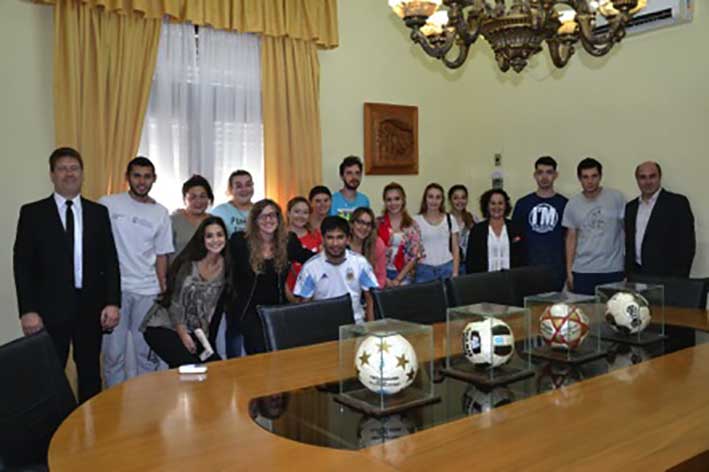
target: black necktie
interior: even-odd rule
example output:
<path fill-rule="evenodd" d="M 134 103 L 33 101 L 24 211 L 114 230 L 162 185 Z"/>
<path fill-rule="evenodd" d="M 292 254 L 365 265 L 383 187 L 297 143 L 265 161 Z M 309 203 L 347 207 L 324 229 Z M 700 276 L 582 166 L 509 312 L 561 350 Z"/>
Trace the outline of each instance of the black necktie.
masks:
<path fill-rule="evenodd" d="M 74 273 L 74 243 L 75 245 L 74 236 L 74 213 L 72 209 L 73 201 L 68 200 L 66 201 L 65 230 L 69 251 L 69 255 L 72 280 L 75 280 Z"/>

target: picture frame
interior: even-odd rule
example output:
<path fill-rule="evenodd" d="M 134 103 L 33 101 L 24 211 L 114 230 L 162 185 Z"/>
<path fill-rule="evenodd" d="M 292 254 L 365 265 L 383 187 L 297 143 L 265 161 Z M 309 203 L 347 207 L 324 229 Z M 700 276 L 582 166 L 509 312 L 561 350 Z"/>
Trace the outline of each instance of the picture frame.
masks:
<path fill-rule="evenodd" d="M 376 175 L 418 175 L 418 107 L 412 106 L 378 103 L 364 103 L 364 149 L 365 173 Z"/>

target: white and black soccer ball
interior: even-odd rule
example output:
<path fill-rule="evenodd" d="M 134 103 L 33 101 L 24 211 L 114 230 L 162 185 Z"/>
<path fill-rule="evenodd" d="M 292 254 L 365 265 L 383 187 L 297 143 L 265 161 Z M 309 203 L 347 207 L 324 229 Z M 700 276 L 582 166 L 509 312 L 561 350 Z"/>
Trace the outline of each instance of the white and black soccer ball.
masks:
<path fill-rule="evenodd" d="M 514 336 L 510 327 L 503 321 L 496 318 L 488 318 L 484 320 L 469 323 L 465 326 L 462 336 L 463 351 L 467 359 L 477 367 L 488 368 L 494 368 L 502 366 L 510 361 L 514 353 Z"/>
<path fill-rule="evenodd" d="M 579 307 L 565 303 L 555 303 L 545 309 L 540 318 L 540 333 L 545 342 L 554 349 L 574 350 L 584 341 L 589 332 L 589 318 Z"/>
<path fill-rule="evenodd" d="M 464 391 L 463 400 L 463 409 L 465 413 L 470 414 L 482 413 L 487 412 L 493 409 L 513 402 L 515 398 L 514 394 L 508 387 L 499 387 L 488 390 L 484 390 L 471 385 Z"/>
<path fill-rule="evenodd" d="M 413 347 L 406 338 L 398 334 L 373 334 L 366 337 L 358 347 L 355 358 L 355 364 L 360 382 L 368 389 L 373 392 L 389 395 L 398 393 L 413 383 L 418 370 L 418 363 L 416 354 Z"/>
<path fill-rule="evenodd" d="M 617 292 L 607 301 L 605 318 L 612 329 L 626 335 L 636 334 L 645 330 L 650 323 L 651 319 L 651 314 L 648 301 L 642 295 L 631 292 Z"/>

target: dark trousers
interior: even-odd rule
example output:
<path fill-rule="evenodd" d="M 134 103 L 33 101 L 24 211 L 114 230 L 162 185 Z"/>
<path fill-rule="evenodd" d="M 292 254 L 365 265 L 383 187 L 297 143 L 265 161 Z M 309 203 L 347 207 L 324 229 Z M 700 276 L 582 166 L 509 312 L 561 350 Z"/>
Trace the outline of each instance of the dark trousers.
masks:
<path fill-rule="evenodd" d="M 573 293 L 588 295 L 595 295 L 595 290 L 596 286 L 623 281 L 625 276 L 624 272 L 603 273 L 581 273 L 573 272 Z"/>
<path fill-rule="evenodd" d="M 47 331 L 53 341 L 61 366 L 66 366 L 70 343 L 73 347 L 73 359 L 76 366 L 78 377 L 78 394 L 80 403 L 84 402 L 101 391 L 100 357 L 102 336 L 102 329 L 100 323 L 100 313 L 93 310 L 80 309 L 73 321 L 52 326 L 47 326 Z M 81 298 L 78 290 L 77 297 Z"/>
<path fill-rule="evenodd" d="M 199 355 L 203 350 L 201 344 L 193 334 L 191 336 L 198 349 L 195 354 L 189 352 L 184 345 L 177 332 L 169 328 L 153 327 L 148 327 L 143 334 L 146 342 L 155 353 L 172 368 L 176 368 L 182 365 L 201 363 Z M 204 362 L 209 362 L 222 360 L 216 352 Z"/>
<path fill-rule="evenodd" d="M 244 349 L 248 355 L 267 352 L 263 327 L 260 318 L 256 312 L 247 314 L 244 319 L 237 324 L 238 330 L 243 336 Z"/>

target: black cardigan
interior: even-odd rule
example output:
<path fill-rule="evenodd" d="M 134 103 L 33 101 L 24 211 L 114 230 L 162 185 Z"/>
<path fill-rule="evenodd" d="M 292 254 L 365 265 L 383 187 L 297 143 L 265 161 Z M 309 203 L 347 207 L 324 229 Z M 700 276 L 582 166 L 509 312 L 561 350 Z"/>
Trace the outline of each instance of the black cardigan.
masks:
<path fill-rule="evenodd" d="M 472 227 L 469 236 L 465 264 L 467 273 L 484 272 L 488 272 L 488 235 L 489 221 L 485 220 Z M 526 243 L 522 228 L 509 219 L 505 219 L 505 223 L 508 236 L 510 243 L 510 268 L 518 267 L 526 265 Z"/>
<path fill-rule="evenodd" d="M 265 273 L 257 275 L 253 271 L 250 264 L 250 253 L 244 232 L 235 232 L 230 239 L 230 254 L 232 262 L 231 270 L 232 274 L 232 289 L 235 294 L 228 312 L 233 321 L 240 321 L 249 316 L 256 316 L 256 308 L 257 304 L 270 305 L 276 305 L 286 303 L 285 292 L 285 281 L 290 267 L 286 267 L 281 273 L 274 272 L 272 261 L 266 261 Z M 304 248 L 294 233 L 289 233 L 287 247 L 289 266 L 292 261 L 303 263 L 315 254 Z"/>

